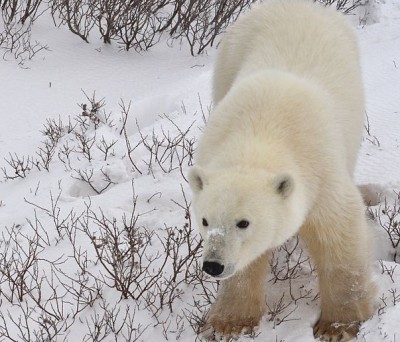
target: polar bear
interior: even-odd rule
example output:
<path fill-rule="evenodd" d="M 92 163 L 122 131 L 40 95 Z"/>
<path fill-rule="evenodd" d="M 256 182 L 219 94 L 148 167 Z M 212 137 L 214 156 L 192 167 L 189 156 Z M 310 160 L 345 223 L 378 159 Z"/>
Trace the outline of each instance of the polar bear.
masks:
<path fill-rule="evenodd" d="M 369 253 L 371 241 L 367 231 L 362 197 L 352 177 L 363 130 L 364 103 L 357 45 L 355 35 L 343 17 L 334 10 L 310 2 L 288 1 L 270 1 L 256 6 L 232 25 L 223 38 L 219 48 L 213 80 L 213 100 L 215 106 L 196 150 L 195 165 L 189 172 L 189 182 L 193 192 L 193 206 L 204 243 L 203 270 L 223 282 L 220 291 L 206 318 L 202 332 L 207 338 L 234 337 L 244 332 L 251 332 L 259 323 L 265 308 L 265 283 L 270 251 L 297 233 L 307 244 L 318 273 L 320 288 L 321 315 L 314 327 L 314 337 L 327 341 L 348 341 L 357 335 L 360 323 L 370 317 L 374 308 L 375 287 L 372 281 Z"/>

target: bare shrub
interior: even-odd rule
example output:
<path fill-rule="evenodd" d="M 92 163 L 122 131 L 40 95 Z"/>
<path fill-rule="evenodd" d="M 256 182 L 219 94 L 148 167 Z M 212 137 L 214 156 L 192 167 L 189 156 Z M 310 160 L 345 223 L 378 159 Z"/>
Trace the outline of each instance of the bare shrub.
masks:
<path fill-rule="evenodd" d="M 355 9 L 360 6 L 365 4 L 366 0 L 314 0 L 315 2 L 319 2 L 327 6 L 335 6 L 337 10 L 338 10 L 346 14 L 350 14 Z"/>
<path fill-rule="evenodd" d="M 297 309 L 300 302 L 304 302 L 312 301 L 318 298 L 318 294 L 313 293 L 313 289 L 304 285 L 301 278 L 305 276 L 309 277 L 312 276 L 315 270 L 313 265 L 298 236 L 289 240 L 283 245 L 272 252 L 272 256 L 270 264 L 271 268 L 271 277 L 269 281 L 273 284 L 279 283 L 285 287 L 285 291 L 275 300 L 270 302 L 267 298 L 267 303 L 269 319 L 273 323 L 274 327 L 287 321 L 299 319 L 291 316 Z"/>
<path fill-rule="evenodd" d="M 41 312 L 32 305 L 29 305 L 26 301 L 15 305 L 12 313 L 8 310 L 0 311 L 0 338 L 6 338 L 6 341 L 21 342 L 58 341 L 67 341 L 67 332 L 72 323 L 67 320 L 56 320 L 52 317 L 47 317 L 46 313 Z"/>
<path fill-rule="evenodd" d="M 396 288 L 397 287 L 393 287 L 381 295 L 379 299 L 380 299 L 378 311 L 378 314 L 381 315 L 385 313 L 387 308 L 395 306 L 399 304 L 400 302 L 400 294 Z M 388 266 L 382 261 L 380 261 L 381 270 L 382 274 L 386 274 L 391 280 L 393 284 L 395 283 L 394 278 L 394 274 L 397 272 L 396 267 L 397 269 L 397 264 L 394 266 Z"/>
<path fill-rule="evenodd" d="M 39 8 L 43 0 L 26 0 L 28 1 L 20 0 L 5 0 L 0 3 L 0 7 L 2 12 L 2 16 L 5 23 L 17 22 L 23 25 L 28 19 L 35 20 L 39 14 Z"/>
<path fill-rule="evenodd" d="M 398 262 L 398 251 L 400 244 L 400 193 L 395 193 L 396 197 L 391 205 L 385 197 L 384 204 L 379 206 L 379 208 L 375 210 L 375 217 L 380 226 L 387 234 L 390 242 L 393 249 L 393 261 Z"/>
<path fill-rule="evenodd" d="M 44 131 L 43 129 L 42 134 L 48 137 L 37 150 L 36 155 L 39 157 L 37 158 L 35 164 L 38 169 L 44 168 L 45 170 L 49 171 L 50 163 L 52 159 L 57 148 L 58 143 L 60 139 L 63 135 L 62 128 L 62 124 L 61 120 L 57 123 L 53 120 L 48 119 L 47 122 L 48 124 L 44 126 Z"/>
<path fill-rule="evenodd" d="M 137 0 L 125 4 L 121 9 L 121 13 L 122 15 L 117 18 L 117 26 L 115 34 L 117 42 L 125 51 L 129 51 L 132 48 L 138 52 L 147 50 L 159 41 L 162 24 L 162 19 L 157 15 L 157 11 L 165 6 L 169 1 L 157 1 L 149 0 L 145 1 Z"/>
<path fill-rule="evenodd" d="M 109 287 L 117 290 L 121 295 L 122 300 L 130 298 L 150 311 L 157 318 L 167 306 L 172 313 L 174 301 L 182 294 L 179 288 L 183 283 L 190 284 L 193 280 L 191 276 L 200 252 L 201 243 L 194 234 L 189 211 L 189 204 L 183 191 L 184 204 L 175 203 L 184 210 L 186 222 L 181 228 L 164 227 L 163 231 L 157 232 L 139 224 L 139 220 L 143 214 L 137 213 L 137 195 L 133 197 L 132 209 L 129 217 L 124 216 L 120 222 L 115 218 L 108 218 L 101 210 L 98 214 L 88 206 L 85 214 L 79 220 L 79 229 L 87 235 L 95 252 L 98 264 L 102 266 L 99 280 Z M 154 252 L 153 245 L 158 245 L 162 247 L 160 252 Z"/>
<path fill-rule="evenodd" d="M 218 36 L 248 8 L 258 0 L 236 0 L 224 1 L 208 0 L 204 1 L 186 0 L 173 1 L 169 0 L 122 1 L 118 0 L 52 0 L 47 3 L 40 0 L 5 0 L 0 4 L 4 29 L 0 36 L 0 45 L 7 54 L 11 54 L 23 65 L 24 61 L 31 59 L 40 51 L 48 48 L 37 42 L 32 42 L 31 35 L 31 26 L 37 17 L 50 8 L 54 23 L 58 26 L 66 25 L 70 31 L 88 43 L 90 33 L 94 27 L 98 29 L 102 40 L 106 44 L 110 44 L 114 41 L 124 50 L 146 51 L 159 41 L 163 32 L 167 32 L 173 40 L 187 41 L 192 55 L 204 53 L 207 48 L 216 44 Z M 347 14 L 352 12 L 356 7 L 364 4 L 365 0 L 313 0 L 329 6 L 335 6 L 339 10 Z"/>
<path fill-rule="evenodd" d="M 280 281 L 292 281 L 298 278 L 303 271 L 304 274 L 306 268 L 306 272 L 311 272 L 314 270 L 309 257 L 301 245 L 299 237 L 295 235 L 295 237 L 283 245 L 272 252 L 271 265 L 271 272 L 273 276 L 272 283 L 276 283 Z"/>
<path fill-rule="evenodd" d="M 139 169 L 135 160 L 132 154 L 137 149 L 140 144 L 141 146 L 141 141 L 137 142 L 137 143 L 133 148 L 129 139 L 128 134 L 126 129 L 126 125 L 128 120 L 129 113 L 130 114 L 131 103 L 130 101 L 128 105 L 125 104 L 123 100 L 122 99 L 120 104 L 121 112 L 121 116 L 122 126 L 119 135 L 123 135 L 126 146 L 127 151 L 127 155 L 134 170 L 138 172 L 140 174 L 142 174 L 141 170 Z"/>
<path fill-rule="evenodd" d="M 127 51 L 133 48 L 137 51 L 146 50 L 158 42 L 160 29 L 162 25 L 162 21 L 156 13 L 171 1 L 154 1 L 154 0 L 122 2 L 118 0 L 102 0 L 96 3 L 96 16 L 97 20 L 96 24 L 99 29 L 103 41 L 110 44 L 115 39 L 122 48 Z"/>
<path fill-rule="evenodd" d="M 51 13 L 56 24 L 56 15 L 60 20 L 58 26 L 62 25 L 66 25 L 71 32 L 79 37 L 86 42 L 89 43 L 88 37 L 90 32 L 95 24 L 95 19 L 96 15 L 94 6 L 93 5 L 93 1 L 89 0 L 51 0 Z"/>
<path fill-rule="evenodd" d="M 34 208 L 49 216 L 60 239 L 57 243 L 68 240 L 73 251 L 72 255 L 51 262 L 41 257 L 42 263 L 48 262 L 49 266 L 45 275 L 41 276 L 39 266 L 28 284 L 23 286 L 24 293 L 39 311 L 47 319 L 44 326 L 40 316 L 35 316 L 25 310 L 13 324 L 20 324 L 21 334 L 25 334 L 27 340 L 37 333 L 41 336 L 62 336 L 74 322 L 88 307 L 95 308 L 95 313 L 86 317 L 84 322 L 89 330 L 84 340 L 106 340 L 113 336 L 122 336 L 127 341 L 139 340 L 146 328 L 134 319 L 136 310 L 147 310 L 153 315 L 156 325 L 160 325 L 167 339 L 170 333 L 169 326 L 176 324 L 175 334 L 183 333 L 185 319 L 179 315 L 173 323 L 166 311 L 173 312 L 177 302 L 183 294 L 183 288 L 189 285 L 198 287 L 198 278 L 204 287 L 203 277 L 199 265 L 201 242 L 193 231 L 190 206 L 182 187 L 182 200 L 174 201 L 175 205 L 182 210 L 182 227 L 165 226 L 156 230 L 145 227 L 141 222 L 146 213 L 141 214 L 137 212 L 138 199 L 133 188 L 132 207 L 129 216 L 125 215 L 120 219 L 109 217 L 100 209 L 93 210 L 90 201 L 86 203 L 86 210 L 78 214 L 73 209 L 62 216 L 59 204 L 61 192 L 55 196 L 51 195 L 51 203 L 48 208 L 28 201 Z M 120 295 L 118 303 L 112 304 L 103 298 L 104 286 L 117 291 Z M 0 316 L 0 335 L 3 328 L 4 336 L 11 335 L 8 326 L 10 318 Z M 92 246 L 95 257 L 88 258 L 90 251 L 81 247 L 85 236 Z M 65 265 L 73 261 L 78 270 L 71 274 L 64 270 Z M 29 223 L 38 232 L 44 227 L 36 216 L 36 220 Z M 44 330 L 32 330 L 33 322 L 40 325 Z M 29 251 L 28 255 L 34 260 L 37 253 Z M 122 309 L 126 300 L 131 300 L 126 310 Z M 36 244 L 42 243 L 42 239 L 36 238 Z M 155 250 L 153 246 L 161 246 L 160 251 Z M 19 229 L 15 234 L 21 240 Z M 45 246 L 51 243 L 47 236 Z M 11 293 L 17 291 L 12 288 Z"/>
<path fill-rule="evenodd" d="M 40 171 L 43 169 L 50 171 L 50 164 L 54 155 L 58 149 L 60 140 L 67 134 L 71 133 L 75 129 L 70 121 L 65 126 L 59 117 L 59 120 L 51 119 L 47 119 L 41 131 L 42 135 L 47 138 L 43 141 L 42 141 L 36 152 L 36 156 L 20 156 L 16 154 L 13 155 L 9 152 L 9 157 L 4 159 L 11 170 L 9 170 L 5 167 L 1 168 L 5 179 L 10 180 L 20 178 L 25 178 L 34 168 Z"/>
<path fill-rule="evenodd" d="M 99 150 L 104 154 L 104 161 L 106 161 L 107 160 L 109 156 L 113 154 L 112 149 L 117 143 L 117 140 L 113 140 L 110 142 L 105 139 L 104 136 L 103 136 L 99 144 L 96 145 Z"/>
<path fill-rule="evenodd" d="M 82 341 L 89 342 L 108 341 L 112 336 L 116 340 L 131 342 L 140 341 L 143 334 L 148 328 L 149 326 L 144 326 L 140 323 L 136 323 L 136 317 L 137 308 L 126 305 L 124 309 L 122 303 L 117 303 L 112 305 L 103 300 L 93 314 L 85 318 L 85 321 L 89 331 L 84 337 Z"/>
<path fill-rule="evenodd" d="M 396 270 L 397 266 L 397 264 L 393 266 L 389 266 L 385 265 L 385 263 L 381 260 L 379 260 L 379 263 L 381 267 L 381 273 L 384 274 L 388 275 L 393 283 L 395 282 L 394 278 L 394 274 Z"/>
<path fill-rule="evenodd" d="M 27 60 L 31 60 L 36 54 L 43 50 L 48 50 L 47 46 L 32 40 L 31 33 L 33 22 L 46 10 L 46 6 L 42 6 L 42 0 L 30 0 L 26 1 L 20 0 L 5 0 L 0 3 L 1 16 L 0 21 L 0 49 L 3 53 L 3 59 L 6 59 L 8 55 L 17 60 L 20 66 L 24 66 L 24 64 Z"/>
<path fill-rule="evenodd" d="M 365 138 L 368 141 L 372 144 L 378 147 L 380 147 L 380 142 L 376 136 L 371 133 L 371 129 L 368 115 L 366 113 L 366 122 L 364 125 L 365 131 L 367 135 Z"/>
<path fill-rule="evenodd" d="M 23 156 L 22 157 L 17 155 L 18 154 L 11 155 L 13 154 L 9 153 L 9 159 L 5 158 L 6 163 L 11 167 L 11 171 L 8 171 L 6 167 L 1 168 L 5 179 L 25 178 L 27 175 L 32 169 L 34 165 L 34 163 L 32 157 L 28 156 L 27 157 Z M 8 173 L 12 171 L 12 174 Z"/>
<path fill-rule="evenodd" d="M 34 168 L 40 171 L 43 169 L 49 171 L 51 161 L 57 149 L 59 140 L 61 139 L 64 134 L 62 120 L 57 121 L 50 119 L 48 119 L 41 132 L 46 138 L 41 144 L 36 153 L 36 157 L 32 156 L 20 156 L 16 154 L 13 155 L 9 152 L 9 157 L 4 159 L 11 170 L 9 170 L 5 167 L 1 168 L 5 179 L 10 180 L 20 178 L 25 178 Z"/>
<path fill-rule="evenodd" d="M 52 5 L 52 13 L 54 18 L 57 14 L 61 20 L 60 25 L 67 25 L 71 32 L 77 35 L 87 42 L 89 33 L 95 24 L 98 28 L 103 42 L 109 45 L 114 40 L 126 51 L 133 49 L 137 51 L 147 50 L 159 41 L 162 32 L 169 31 L 171 37 L 175 39 L 185 38 L 189 43 L 192 55 L 201 53 L 209 46 L 213 45 L 217 36 L 254 0 L 237 0 L 220 2 L 213 0 L 201 1 L 185 0 L 175 1 L 167 0 L 159 1 L 151 0 L 122 2 L 118 0 L 101 0 L 96 2 L 85 0 L 53 0 Z"/>
<path fill-rule="evenodd" d="M 178 16 L 179 20 L 179 26 L 178 35 L 185 37 L 190 46 L 190 50 L 192 55 L 203 53 L 208 46 L 213 46 L 218 35 L 223 32 L 230 23 L 236 20 L 240 13 L 242 13 L 255 0 L 243 0 L 221 1 L 208 0 L 200 2 L 191 0 L 184 2 L 180 9 Z"/>
<path fill-rule="evenodd" d="M 97 171 L 95 176 L 95 171 L 92 167 L 88 169 L 84 170 L 79 169 L 75 169 L 75 174 L 71 176 L 71 177 L 84 182 L 84 183 L 88 184 L 90 188 L 94 191 L 94 193 L 98 195 L 106 191 L 111 185 L 115 184 L 110 177 L 102 168 L 99 170 L 102 176 L 100 179 Z"/>
<path fill-rule="evenodd" d="M 31 36 L 31 25 L 24 26 L 21 24 L 14 22 L 10 23 L 5 23 L 3 31 L 0 34 L 0 48 L 3 52 L 3 59 L 5 59 L 10 55 L 16 60 L 20 66 L 24 66 L 24 64 L 27 60 L 31 60 L 36 54 L 43 50 L 48 50 L 48 45 L 43 45 L 37 41 L 32 41 Z"/>
<path fill-rule="evenodd" d="M 102 265 L 103 272 L 103 282 L 108 286 L 115 289 L 121 293 L 122 298 L 126 299 L 130 297 L 136 300 L 140 299 L 145 293 L 149 287 L 153 286 L 158 276 L 158 272 L 153 274 L 151 265 L 157 260 L 161 258 L 161 254 L 149 255 L 145 254 L 151 243 L 154 233 L 147 230 L 135 226 L 138 218 L 135 212 L 136 200 L 129 221 L 125 218 L 121 228 L 115 218 L 110 219 L 105 216 L 103 212 L 97 214 L 88 207 L 86 215 L 80 222 L 82 231 L 89 237 L 97 257 L 98 262 Z M 94 222 L 100 229 L 92 231 L 90 227 L 90 221 Z"/>
<path fill-rule="evenodd" d="M 173 131 L 168 131 L 161 127 L 157 132 L 153 130 L 150 134 L 144 134 L 136 120 L 136 125 L 140 138 L 133 146 L 126 130 L 126 125 L 130 111 L 131 104 L 126 105 L 123 101 L 120 102 L 122 127 L 120 133 L 124 138 L 127 150 L 127 155 L 134 169 L 141 174 L 143 173 L 138 162 L 134 157 L 134 153 L 140 149 L 147 151 L 147 158 L 142 160 L 146 167 L 148 173 L 153 175 L 158 169 L 167 174 L 178 169 L 183 179 L 187 182 L 184 169 L 193 164 L 194 150 L 196 142 L 196 138 L 192 134 L 194 122 L 191 123 L 187 128 L 183 129 L 177 125 L 167 114 L 160 117 L 165 120 L 174 127 Z"/>
<path fill-rule="evenodd" d="M 2 289 L 1 294 L 12 304 L 15 300 L 22 302 L 26 294 L 31 291 L 31 284 L 32 278 L 37 277 L 38 270 L 37 266 L 39 255 L 43 249 L 39 242 L 39 236 L 35 233 L 32 237 L 21 233 L 21 225 L 14 225 L 10 228 L 6 227 L 2 234 L 0 242 L 0 282 Z"/>
<path fill-rule="evenodd" d="M 174 123 L 168 116 L 164 116 L 168 121 L 174 125 L 177 131 L 177 135 L 172 135 L 170 131 L 166 131 L 161 127 L 161 137 L 153 131 L 151 136 L 142 133 L 138 124 L 137 126 L 141 139 L 141 145 L 147 149 L 149 158 L 144 161 L 147 167 L 149 173 L 154 174 L 154 168 L 157 167 L 161 169 L 163 173 L 170 173 L 175 170 L 179 170 L 183 179 L 187 182 L 186 176 L 183 171 L 185 167 L 193 165 L 194 149 L 196 139 L 189 135 L 193 126 L 194 122 L 187 128 L 183 130 Z"/>
<path fill-rule="evenodd" d="M 50 166 L 54 156 L 57 155 L 59 160 L 64 163 L 67 170 L 71 171 L 75 171 L 74 177 L 81 180 L 86 183 L 97 193 L 101 193 L 113 183 L 107 173 L 100 168 L 101 179 L 100 184 L 96 184 L 98 177 L 93 178 L 94 169 L 77 170 L 72 167 L 72 157 L 79 155 L 80 158 L 84 158 L 89 162 L 98 157 L 97 151 L 100 151 L 103 155 L 101 159 L 106 162 L 111 154 L 111 149 L 117 142 L 116 140 L 109 142 L 103 136 L 99 144 L 97 141 L 96 130 L 101 126 L 105 125 L 111 128 L 115 125 L 110 117 L 111 113 L 107 114 L 104 110 L 105 103 L 104 99 L 97 100 L 94 92 L 90 97 L 84 92 L 86 98 L 88 102 L 78 105 L 82 110 L 81 114 L 74 117 L 74 122 L 69 118 L 66 124 L 60 119 L 47 119 L 41 132 L 45 139 L 38 148 L 34 156 L 23 156 L 9 153 L 9 156 L 4 159 L 9 167 L 1 167 L 3 175 L 6 180 L 11 180 L 21 178 L 26 178 L 29 173 L 33 170 L 43 170 L 50 171 Z M 62 139 L 68 135 L 70 139 L 64 140 Z M 104 180 L 107 184 L 102 184 Z"/>

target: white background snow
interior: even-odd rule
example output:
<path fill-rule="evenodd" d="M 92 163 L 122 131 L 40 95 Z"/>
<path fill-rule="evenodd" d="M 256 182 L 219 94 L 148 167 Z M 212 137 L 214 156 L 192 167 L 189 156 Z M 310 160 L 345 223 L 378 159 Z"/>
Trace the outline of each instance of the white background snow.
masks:
<path fill-rule="evenodd" d="M 43 16 L 34 26 L 34 38 L 49 46 L 50 51 L 43 51 L 22 68 L 11 58 L 0 61 L 0 166 L 11 172 L 5 159 L 10 160 L 10 155 L 35 156 L 45 138 L 41 132 L 47 118 L 61 119 L 64 125 L 81 115 L 80 103 L 90 104 L 83 91 L 90 97 L 95 93 L 97 100 L 105 99 L 105 106 L 99 115 L 109 114 L 114 126 L 100 124 L 96 130 L 92 122 L 85 134 L 99 144 L 102 138 L 109 142 L 117 141 L 106 161 L 102 152 L 95 147 L 91 161 L 72 153 L 70 169 L 60 161 L 56 152 L 48 171 L 33 169 L 24 179 L 6 180 L 0 171 L 0 254 L 7 258 L 5 242 L 8 230 L 15 226 L 28 236 L 33 233 L 30 223 L 40 222 L 48 235 L 49 245 L 45 245 L 40 257 L 56 264 L 55 260 L 65 260 L 59 267 L 73 278 L 77 273 L 70 244 L 60 240 L 48 210 L 55 201 L 61 217 L 66 217 L 71 210 L 77 213 L 85 212 L 89 202 L 92 210 L 120 221 L 124 214 L 129 217 L 132 210 L 133 187 L 136 197 L 140 225 L 164 237 L 167 227 L 180 229 L 188 221 L 181 206 L 184 202 L 183 190 L 190 202 L 190 191 L 178 168 L 165 173 L 155 163 L 150 173 L 146 164 L 148 153 L 142 146 L 131 154 L 143 174 L 136 172 L 126 154 L 125 140 L 121 134 L 121 99 L 126 103 L 132 102 L 126 129 L 129 140 L 133 146 L 140 140 L 139 127 L 142 135 L 151 137 L 153 133 L 161 138 L 163 130 L 173 136 L 191 127 L 188 137 L 199 137 L 210 107 L 210 89 L 212 69 L 216 49 L 209 49 L 205 55 L 192 57 L 184 44 L 162 41 L 146 53 L 121 52 L 114 46 L 106 46 L 94 37 L 89 45 L 62 28 L 56 28 Z M 377 215 L 383 211 L 385 196 L 389 206 L 398 205 L 400 186 L 400 2 L 396 0 L 374 1 L 366 13 L 367 23 L 359 26 L 360 13 L 351 18 L 359 37 L 366 94 L 366 112 L 369 122 L 369 134 L 365 133 L 355 177 L 357 184 L 376 183 L 382 193 L 382 202 L 371 210 Z M 265 316 L 256 337 L 243 337 L 239 340 L 302 342 L 313 341 L 312 327 L 319 315 L 317 278 L 304 265 L 292 285 L 285 282 L 269 282 L 267 302 L 271 310 Z M 363 324 L 357 341 L 400 341 L 400 269 L 394 261 L 396 252 L 383 228 L 376 222 L 371 222 L 378 248 L 370 247 L 375 260 L 375 276 L 379 289 L 376 314 Z M 182 283 L 171 313 L 166 306 L 156 321 L 150 311 L 138 305 L 133 323 L 144 330 L 138 341 L 162 341 L 166 340 L 193 341 L 197 338 L 187 319 L 195 301 L 202 300 L 201 289 Z M 81 311 L 73 321 L 67 312 L 64 317 L 71 325 L 56 341 L 92 341 L 90 329 L 95 319 L 104 313 L 100 303 L 108 303 L 110 307 L 133 308 L 137 306 L 132 298 L 120 300 L 121 293 L 104 285 L 101 300 Z M 10 317 L 16 322 L 21 315 L 21 303 L 11 303 L 2 295 L 10 292 L 7 283 L 1 275 L 0 288 L 0 309 L 16 341 L 23 341 Z M 103 172 L 113 181 L 110 187 L 99 195 L 78 177 L 77 170 L 93 170 L 95 185 L 101 188 L 105 184 Z M 89 237 L 78 236 L 80 246 L 94 260 L 95 254 Z M 119 334 L 111 334 L 103 341 L 131 341 L 124 330 Z M 59 149 L 66 143 L 77 146 L 76 137 L 66 133 L 58 144 Z M 39 261 L 39 274 L 50 276 L 50 263 Z M 32 341 L 41 340 L 34 337 L 42 318 L 30 321 Z M 153 237 L 151 248 L 153 254 L 163 250 L 160 241 Z M 288 306 L 275 318 L 271 313 L 281 301 Z M 48 284 L 42 288 L 44 299 L 52 296 Z M 40 309 L 33 307 L 32 317 L 40 317 Z M 90 265 L 92 272 L 101 272 L 100 265 Z M 0 327 L 0 341 L 12 340 L 4 336 Z M 291 290 L 299 301 L 289 300 Z M 24 304 L 33 305 L 29 298 L 24 298 Z M 183 174 L 187 172 L 189 166 L 183 165 Z M 122 321 L 122 315 L 117 315 L 117 323 Z M 66 303 L 65 310 L 72 310 Z M 97 229 L 92 221 L 93 231 Z"/>

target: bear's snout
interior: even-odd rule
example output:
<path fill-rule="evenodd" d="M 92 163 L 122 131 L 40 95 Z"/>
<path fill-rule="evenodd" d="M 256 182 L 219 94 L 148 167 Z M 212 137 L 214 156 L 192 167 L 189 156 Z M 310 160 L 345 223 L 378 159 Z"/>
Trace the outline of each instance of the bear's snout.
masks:
<path fill-rule="evenodd" d="M 203 271 L 212 276 L 218 276 L 222 274 L 224 270 L 224 265 L 222 265 L 217 262 L 211 262 L 205 261 L 203 264 Z"/>

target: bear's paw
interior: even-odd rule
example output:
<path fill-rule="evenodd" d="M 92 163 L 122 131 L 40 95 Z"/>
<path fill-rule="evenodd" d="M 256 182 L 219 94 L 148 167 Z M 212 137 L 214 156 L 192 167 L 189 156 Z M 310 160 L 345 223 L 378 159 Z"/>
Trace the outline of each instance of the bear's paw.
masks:
<path fill-rule="evenodd" d="M 229 341 L 233 339 L 237 339 L 243 334 L 250 335 L 254 333 L 257 329 L 262 316 L 260 315 L 250 316 L 244 317 L 239 314 L 237 315 L 230 315 L 226 316 L 222 313 L 211 315 L 208 316 L 205 324 L 199 329 L 200 335 L 204 338 L 209 341 L 218 341 L 222 340 Z"/>
<path fill-rule="evenodd" d="M 360 322 L 344 323 L 335 323 L 319 320 L 314 327 L 314 337 L 320 341 L 339 342 L 345 342 L 352 341 L 357 335 L 359 331 L 360 326 Z"/>

